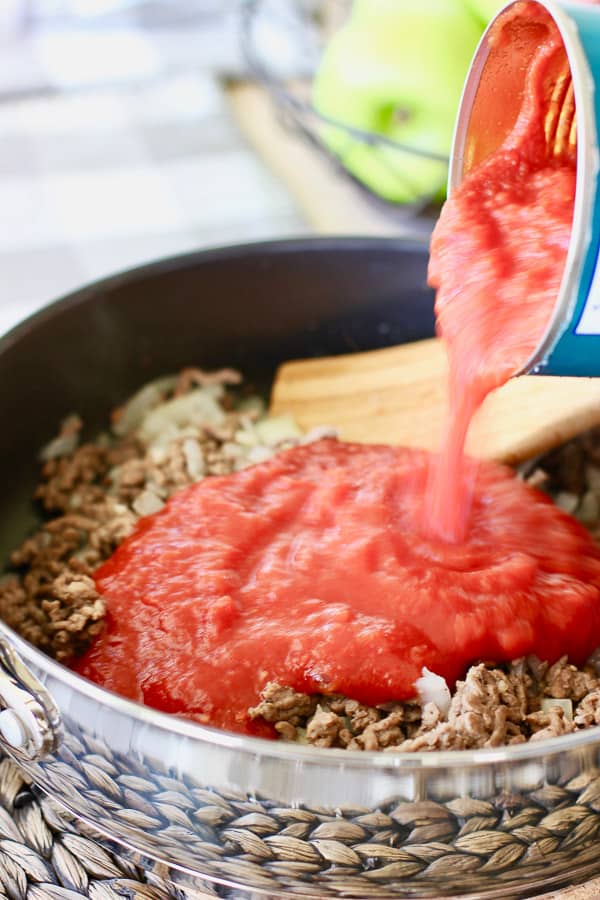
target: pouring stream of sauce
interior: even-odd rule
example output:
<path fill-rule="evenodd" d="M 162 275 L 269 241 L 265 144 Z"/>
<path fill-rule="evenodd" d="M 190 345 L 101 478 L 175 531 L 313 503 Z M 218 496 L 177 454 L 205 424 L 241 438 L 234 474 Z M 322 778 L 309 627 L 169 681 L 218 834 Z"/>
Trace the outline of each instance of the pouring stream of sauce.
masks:
<path fill-rule="evenodd" d="M 473 466 L 464 459 L 464 446 L 470 422 L 488 394 L 521 370 L 540 342 L 556 304 L 570 240 L 576 185 L 576 156 L 572 153 L 556 160 L 547 149 L 544 126 L 553 74 L 564 69 L 567 57 L 559 31 L 548 13 L 536 4 L 519 4 L 504 15 L 508 24 L 514 16 L 527 16 L 528 25 L 537 20 L 546 25 L 546 37 L 537 50 L 527 73 L 523 105 L 511 133 L 497 151 L 470 173 L 445 205 L 432 238 L 429 277 L 430 284 L 437 289 L 435 310 L 438 331 L 446 343 L 449 361 L 449 408 L 444 440 L 436 466 L 432 472 L 426 504 L 426 529 L 449 543 L 464 540 L 468 527 Z M 498 41 L 503 39 L 502 17 L 497 24 Z"/>

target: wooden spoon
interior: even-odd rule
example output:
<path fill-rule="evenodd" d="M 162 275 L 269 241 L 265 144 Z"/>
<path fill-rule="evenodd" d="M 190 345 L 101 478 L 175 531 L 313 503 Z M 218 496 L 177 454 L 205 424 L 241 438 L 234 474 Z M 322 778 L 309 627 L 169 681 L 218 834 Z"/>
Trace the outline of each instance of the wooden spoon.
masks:
<path fill-rule="evenodd" d="M 336 427 L 341 439 L 366 443 L 384 443 L 438 450 L 446 409 L 446 359 L 444 346 L 437 338 L 386 349 L 333 357 L 287 362 L 279 369 L 273 385 L 270 410 L 272 414 L 291 413 L 303 430 L 325 425 Z M 513 380 L 489 396 L 471 428 L 467 448 L 471 454 L 511 464 L 517 464 L 553 448 L 600 422 L 600 379 L 535 376 L 523 376 Z"/>

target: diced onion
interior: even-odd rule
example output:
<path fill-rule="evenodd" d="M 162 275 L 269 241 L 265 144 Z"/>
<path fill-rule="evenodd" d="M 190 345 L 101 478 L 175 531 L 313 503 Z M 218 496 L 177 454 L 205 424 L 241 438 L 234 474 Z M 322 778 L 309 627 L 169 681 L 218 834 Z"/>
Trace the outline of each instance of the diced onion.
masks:
<path fill-rule="evenodd" d="M 143 443 L 150 444 L 168 434 L 171 438 L 178 429 L 193 425 L 204 425 L 219 426 L 225 419 L 225 413 L 218 401 L 223 391 L 221 385 L 211 385 L 206 387 L 194 390 L 188 394 L 174 398 L 153 409 L 145 415 L 138 429 L 138 436 Z"/>
<path fill-rule="evenodd" d="M 142 517 L 156 513 L 163 508 L 164 504 L 163 500 L 150 490 L 144 490 L 133 502 L 132 507 L 136 514 Z"/>
<path fill-rule="evenodd" d="M 572 722 L 573 716 L 573 702 L 569 699 L 546 698 L 541 701 L 541 710 L 544 712 L 549 712 L 552 707 L 559 707 L 563 709 L 566 719 Z"/>
<path fill-rule="evenodd" d="M 324 439 L 331 438 L 338 439 L 338 431 L 331 426 L 323 425 L 314 427 L 303 436 L 300 442 L 303 445 L 312 443 Z"/>
<path fill-rule="evenodd" d="M 161 403 L 166 393 L 174 388 L 178 376 L 172 375 L 157 379 L 147 384 L 134 394 L 120 410 L 118 419 L 113 426 L 113 430 L 117 436 L 124 436 L 137 428 L 141 423 L 145 415 L 152 409 Z"/>
<path fill-rule="evenodd" d="M 418 693 L 421 704 L 424 706 L 428 703 L 434 703 L 437 707 L 444 718 L 448 715 L 451 701 L 451 694 L 445 679 L 424 667 L 422 668 L 422 676 L 416 680 L 415 687 Z"/>
<path fill-rule="evenodd" d="M 42 450 L 39 454 L 39 459 L 44 462 L 50 460 L 66 456 L 74 452 L 78 444 L 78 433 L 71 433 L 73 434 L 60 435 L 49 442 Z"/>
<path fill-rule="evenodd" d="M 198 441 L 192 438 L 187 438 L 183 443 L 182 448 L 189 477 L 196 481 L 205 476 L 205 464 L 203 455 Z"/>
<path fill-rule="evenodd" d="M 574 493 L 566 491 L 561 491 L 555 496 L 554 500 L 557 506 L 569 514 L 574 514 L 579 502 L 579 497 Z"/>
<path fill-rule="evenodd" d="M 302 433 L 294 419 L 291 415 L 283 415 L 265 418 L 254 424 L 255 431 L 260 442 L 272 447 L 285 441 L 291 440 L 295 441 L 302 437 Z"/>

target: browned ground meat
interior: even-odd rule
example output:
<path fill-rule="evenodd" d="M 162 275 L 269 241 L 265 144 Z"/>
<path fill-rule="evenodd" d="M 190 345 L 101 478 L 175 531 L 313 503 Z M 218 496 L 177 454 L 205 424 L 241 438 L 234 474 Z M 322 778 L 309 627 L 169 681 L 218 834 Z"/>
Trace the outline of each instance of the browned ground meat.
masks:
<path fill-rule="evenodd" d="M 421 704 L 414 702 L 372 708 L 341 697 L 309 697 L 273 683 L 267 685 L 257 706 L 250 710 L 252 718 L 262 717 L 273 723 L 283 739 L 300 741 L 322 747 L 335 747 L 356 750 L 391 750 L 404 752 L 427 750 L 473 749 L 521 743 L 559 735 L 600 723 L 600 681 L 593 666 L 580 671 L 564 658 L 551 667 L 534 659 L 520 660 L 503 667 L 483 663 L 471 667 L 464 680 L 457 683 L 447 718 L 443 718 L 435 703 Z M 564 705 L 552 705 L 553 698 Z"/>
<path fill-rule="evenodd" d="M 11 570 L 0 578 L 0 617 L 27 639 L 59 660 L 67 661 L 83 651 L 103 627 L 106 605 L 95 589 L 92 573 L 130 533 L 139 517 L 158 510 L 176 490 L 205 476 L 227 474 L 266 457 L 297 440 L 293 435 L 269 439 L 258 433 L 261 411 L 254 399 L 244 404 L 224 386 L 238 385 L 239 375 L 231 370 L 210 373 L 188 368 L 178 375 L 151 383 L 114 415 L 112 432 L 79 446 L 81 423 L 76 415 L 65 420 L 56 439 L 43 449 L 41 478 L 35 497 L 47 515 L 40 528 L 11 555 Z M 593 664 L 580 671 L 563 659 L 551 667 L 532 658 L 501 667 L 487 662 L 472 666 L 454 693 L 445 717 L 434 703 L 407 702 L 373 708 L 342 696 L 309 696 L 275 683 L 268 684 L 250 715 L 273 724 L 281 739 L 323 747 L 404 752 L 423 750 L 472 749 L 533 741 L 600 724 L 600 680 Z M 559 505 L 577 516 L 600 540 L 600 429 L 595 429 L 527 467 L 522 476 L 551 493 Z M 181 422 L 180 399 L 198 397 L 204 388 L 210 392 L 207 418 Z M 171 417 L 166 424 L 151 417 L 171 404 Z"/>

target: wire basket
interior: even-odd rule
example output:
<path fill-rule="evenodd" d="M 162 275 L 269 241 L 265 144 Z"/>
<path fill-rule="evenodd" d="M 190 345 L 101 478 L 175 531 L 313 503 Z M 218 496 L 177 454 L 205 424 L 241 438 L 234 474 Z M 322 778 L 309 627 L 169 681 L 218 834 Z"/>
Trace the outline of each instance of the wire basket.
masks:
<path fill-rule="evenodd" d="M 336 4 L 335 15 L 331 15 L 330 4 L 326 4 L 330 12 L 326 20 L 323 14 L 324 3 L 296 3 L 295 13 L 303 27 L 295 32 L 302 31 L 305 56 L 303 77 L 301 81 L 289 80 L 276 71 L 256 38 L 257 23 L 265 8 L 265 0 L 242 0 L 240 36 L 242 52 L 249 75 L 268 92 L 283 126 L 300 136 L 326 158 L 340 175 L 355 185 L 375 203 L 388 210 L 401 211 L 406 218 L 422 215 L 435 216 L 439 211 L 439 196 L 445 185 L 445 172 L 449 161 L 448 156 L 408 146 L 375 132 L 363 130 L 323 114 L 316 109 L 310 99 L 311 78 L 317 69 L 318 61 L 331 32 L 331 18 L 339 27 L 349 10 L 349 0 L 341 0 Z M 369 147 L 387 149 L 385 163 L 399 181 L 405 180 L 408 188 L 411 184 L 410 177 L 404 168 L 409 159 L 428 160 L 443 164 L 444 175 L 435 194 L 426 194 L 409 203 L 399 203 L 384 199 L 345 167 L 343 161 L 330 147 L 323 136 L 325 129 L 338 131 L 349 139 Z M 277 7 L 269 5 L 269 15 L 285 15 L 284 6 Z"/>

